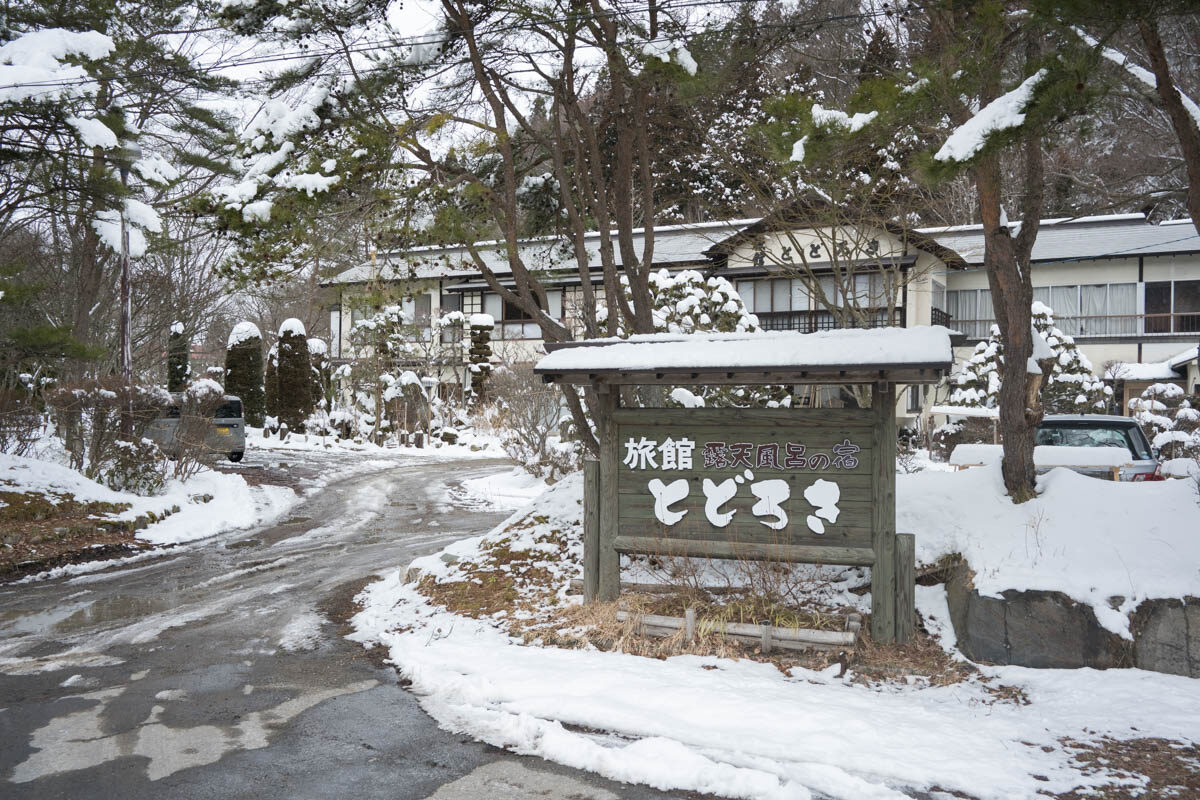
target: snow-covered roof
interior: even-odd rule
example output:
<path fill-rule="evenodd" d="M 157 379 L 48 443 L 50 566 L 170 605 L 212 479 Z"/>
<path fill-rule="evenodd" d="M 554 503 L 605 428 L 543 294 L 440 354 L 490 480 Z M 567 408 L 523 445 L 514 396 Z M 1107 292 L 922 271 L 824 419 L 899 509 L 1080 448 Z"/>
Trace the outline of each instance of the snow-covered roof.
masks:
<path fill-rule="evenodd" d="M 1120 214 L 1118 215 L 1048 219 L 1041 222 L 1032 256 L 1034 261 L 1057 261 L 1200 252 L 1200 236 L 1190 224 L 1150 224 L 1142 214 Z M 984 239 L 982 225 L 925 228 L 918 231 L 934 238 L 938 243 L 956 252 L 968 263 L 974 265 L 983 264 Z"/>
<path fill-rule="evenodd" d="M 1179 380 L 1188 363 L 1196 359 L 1198 347 L 1194 346 L 1164 361 L 1144 363 L 1122 362 L 1114 364 L 1107 369 L 1105 374 L 1118 379 L 1137 381 L 1166 380 Z"/>
<path fill-rule="evenodd" d="M 552 380 L 580 383 L 598 375 L 613 383 L 635 383 L 670 376 L 669 383 L 704 383 L 719 375 L 743 383 L 782 381 L 785 374 L 789 383 L 841 377 L 842 382 L 866 382 L 904 371 L 907 382 L 934 382 L 952 366 L 951 332 L 937 325 L 908 328 L 846 329 L 803 334 L 794 332 L 677 335 L 673 334 L 636 335 L 626 339 L 598 339 L 559 345 L 539 361 L 534 370 Z"/>
<path fill-rule="evenodd" d="M 329 281 L 327 285 L 362 283 L 375 279 L 394 280 L 445 278 L 467 279 L 481 274 L 466 245 L 443 247 L 425 247 L 391 253 L 378 257 L 376 264 L 363 264 L 344 271 Z M 654 228 L 654 265 L 659 266 L 694 264 L 708 262 L 704 252 L 718 242 L 755 221 L 745 219 L 661 226 Z M 524 241 L 519 248 L 522 261 L 531 270 L 568 270 L 574 274 L 577 268 L 571 241 L 564 237 L 542 237 Z M 485 264 L 496 275 L 503 276 L 511 273 L 504 242 L 486 241 L 476 245 Z M 600 234 L 594 231 L 584 235 L 591 269 L 599 270 L 602 266 L 599 248 Z M 633 248 L 640 257 L 644 242 L 644 229 L 633 230 Z M 620 253 L 614 240 L 614 257 L 620 265 Z"/>

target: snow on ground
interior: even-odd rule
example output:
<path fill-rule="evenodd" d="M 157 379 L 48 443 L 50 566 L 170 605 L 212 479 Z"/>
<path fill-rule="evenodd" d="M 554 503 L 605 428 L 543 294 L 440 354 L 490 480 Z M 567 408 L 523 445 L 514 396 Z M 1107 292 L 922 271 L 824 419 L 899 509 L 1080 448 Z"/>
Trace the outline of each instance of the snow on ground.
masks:
<path fill-rule="evenodd" d="M 1129 637 L 1129 614 L 1143 599 L 1200 596 L 1200 508 L 1194 484 L 1185 480 L 1140 483 L 1104 481 L 1059 468 L 1039 477 L 1040 497 L 1016 506 L 1005 497 L 998 464 L 951 473 L 926 471 L 897 477 L 897 531 L 915 533 L 918 563 L 933 563 L 943 556 L 959 552 L 975 572 L 974 586 L 982 595 L 997 596 L 1006 589 L 1059 591 L 1092 607 L 1104 628 Z M 1124 598 L 1115 610 L 1109 605 L 1109 598 Z"/>
<path fill-rule="evenodd" d="M 290 451 L 347 452 L 359 453 L 393 459 L 402 456 L 421 456 L 433 459 L 444 460 L 472 458 L 508 458 L 497 437 L 480 434 L 464 434 L 462 443 L 452 445 L 443 443 L 423 448 L 392 446 L 382 446 L 366 441 L 343 440 L 336 437 L 300 434 L 291 434 L 283 441 L 275 437 L 265 437 L 261 428 L 246 427 L 246 449 Z"/>
<path fill-rule="evenodd" d="M 297 503 L 299 498 L 292 489 L 278 486 L 249 486 L 242 477 L 209 470 L 203 471 L 185 483 L 171 480 L 162 494 L 146 497 L 112 490 L 61 464 L 0 453 L 0 482 L 11 485 L 17 491 L 55 492 L 74 495 L 77 500 L 88 502 L 129 503 L 131 508 L 114 516 L 118 519 L 131 520 L 148 513 L 159 515 L 177 505 L 180 511 L 138 532 L 138 537 L 154 544 L 175 544 L 211 536 L 225 530 L 248 527 L 276 519 Z M 201 496 L 212 497 L 210 502 L 202 501 Z"/>
<path fill-rule="evenodd" d="M 543 479 L 534 476 L 522 468 L 515 468 L 507 472 L 498 473 L 478 478 L 467 479 L 449 490 L 448 498 L 451 502 L 500 511 L 514 511 L 524 508 L 545 491 L 547 486 Z"/>
<path fill-rule="evenodd" d="M 821 672 L 795 666 L 785 673 L 772 664 L 689 655 L 655 659 L 594 649 L 527 646 L 501 629 L 505 612 L 477 620 L 456 615 L 430 602 L 400 568 L 364 590 L 351 639 L 387 646 L 391 659 L 442 727 L 499 746 L 628 782 L 742 798 L 902 798 L 912 790 L 958 792 L 977 798 L 1031 797 L 1105 784 L 1137 787 L 1140 779 L 1073 761 L 1074 744 L 1151 737 L 1200 744 L 1200 694 L 1193 679 L 1136 670 L 1035 670 L 1017 667 L 984 667 L 963 682 L 940 686 L 916 676 L 884 683 L 853 681 L 853 670 L 839 678 L 837 665 Z M 1148 596 L 1197 590 L 1195 531 L 1200 530 L 1200 508 L 1187 481 L 1116 485 L 1057 469 L 1042 478 L 1043 497 L 1016 507 L 1003 498 L 996 469 L 983 467 L 959 473 L 926 472 L 898 477 L 900 530 L 916 530 L 923 562 L 955 550 L 978 560 L 977 584 L 990 591 L 1014 585 L 1065 590 L 1093 603 L 1109 593 Z M 509 551 L 544 549 L 557 603 L 569 603 L 565 585 L 579 573 L 580 479 L 571 475 L 486 536 L 461 541 L 411 566 L 439 583 L 465 579 L 464 565 L 499 541 Z M 928 630 L 948 649 L 955 645 L 943 586 L 918 587 L 917 603 Z M 565 545 L 551 545 L 542 534 L 553 526 L 572 528 Z"/>

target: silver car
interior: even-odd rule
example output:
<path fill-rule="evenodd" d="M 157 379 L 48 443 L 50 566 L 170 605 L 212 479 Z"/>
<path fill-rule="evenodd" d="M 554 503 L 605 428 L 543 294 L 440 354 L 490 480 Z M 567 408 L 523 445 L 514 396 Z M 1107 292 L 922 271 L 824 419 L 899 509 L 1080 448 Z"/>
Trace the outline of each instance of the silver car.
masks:
<path fill-rule="evenodd" d="M 205 435 L 205 447 L 211 452 L 226 455 L 230 461 L 237 462 L 243 458 L 245 450 L 245 425 L 241 398 L 233 395 L 225 395 L 222 404 L 216 409 L 212 422 Z M 144 435 L 159 445 L 163 452 L 170 456 L 177 454 L 181 394 L 172 393 L 173 402 L 164 415 L 151 423 Z"/>
<path fill-rule="evenodd" d="M 1035 445 L 1079 447 L 1119 447 L 1127 449 L 1132 457 L 1130 465 L 1120 467 L 1120 481 L 1146 481 L 1163 480 L 1157 457 L 1148 439 L 1136 421 L 1130 417 L 1103 415 L 1065 415 L 1047 415 L 1037 429 L 1035 436 Z M 1077 472 L 1108 478 L 1107 469 L 1103 475 L 1081 467 Z"/>

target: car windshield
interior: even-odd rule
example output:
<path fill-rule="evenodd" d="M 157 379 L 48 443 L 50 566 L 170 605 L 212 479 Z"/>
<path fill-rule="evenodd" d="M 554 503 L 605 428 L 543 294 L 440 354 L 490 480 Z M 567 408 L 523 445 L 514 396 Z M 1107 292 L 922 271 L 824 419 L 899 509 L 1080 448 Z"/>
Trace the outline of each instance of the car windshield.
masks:
<path fill-rule="evenodd" d="M 1045 423 L 1038 428 L 1035 439 L 1035 445 L 1069 446 L 1074 447 L 1121 447 L 1126 449 L 1139 459 L 1149 459 L 1153 457 L 1144 438 L 1137 429 L 1130 425 L 1095 422 Z"/>

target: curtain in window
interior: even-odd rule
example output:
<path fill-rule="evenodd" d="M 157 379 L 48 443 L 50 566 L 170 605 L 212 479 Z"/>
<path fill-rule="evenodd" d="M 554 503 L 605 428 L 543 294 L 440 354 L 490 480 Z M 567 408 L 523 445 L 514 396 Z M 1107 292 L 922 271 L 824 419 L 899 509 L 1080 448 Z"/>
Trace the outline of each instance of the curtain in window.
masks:
<path fill-rule="evenodd" d="M 771 281 L 772 293 L 772 310 L 776 312 L 787 311 L 791 311 L 791 281 L 787 279 L 776 279 Z"/>
<path fill-rule="evenodd" d="M 977 290 L 959 290 L 949 292 L 950 297 L 951 313 L 954 319 L 960 321 L 957 327 L 969 336 L 980 336 L 977 312 Z"/>
<path fill-rule="evenodd" d="M 755 313 L 754 290 L 754 281 L 738 281 L 736 285 L 736 289 L 748 311 L 751 313 Z"/>
<path fill-rule="evenodd" d="M 1051 291 L 1050 287 L 1035 287 L 1033 290 L 1033 300 L 1036 302 L 1040 302 L 1047 306 L 1052 306 L 1051 301 Z"/>
<path fill-rule="evenodd" d="M 754 281 L 754 313 L 766 313 L 772 311 L 771 282 L 767 280 Z"/>
<path fill-rule="evenodd" d="M 994 306 L 992 300 L 992 292 L 988 289 L 981 289 L 979 293 L 977 314 L 979 319 L 987 321 L 984 327 L 984 335 L 989 334 L 991 325 L 995 320 Z"/>
<path fill-rule="evenodd" d="M 1051 306 L 1053 310 L 1057 326 L 1065 333 L 1071 335 L 1079 335 L 1080 325 L 1079 286 L 1057 286 L 1052 288 L 1051 296 L 1052 300 Z"/>
<path fill-rule="evenodd" d="M 1110 284 L 1108 288 L 1108 313 L 1110 317 L 1107 328 L 1109 334 L 1133 334 L 1137 332 L 1137 283 L 1123 283 L 1121 284 Z"/>
<path fill-rule="evenodd" d="M 791 282 L 791 308 L 795 311 L 803 311 L 810 309 L 809 293 L 804 281 L 799 279 L 793 279 Z"/>
<path fill-rule="evenodd" d="M 1109 333 L 1108 324 L 1108 285 L 1084 285 L 1080 287 L 1080 294 L 1081 318 L 1079 325 L 1079 331 L 1081 335 L 1105 335 Z"/>

